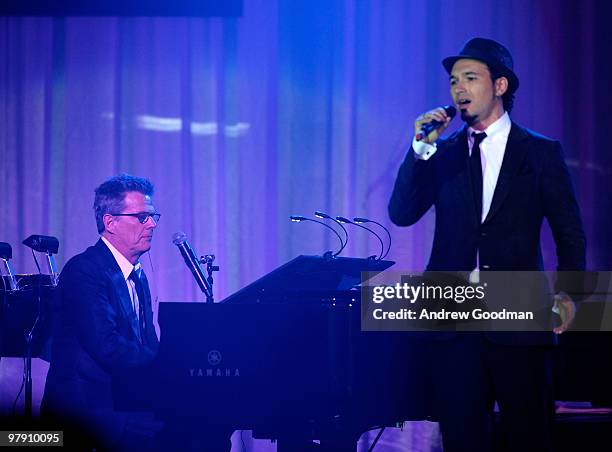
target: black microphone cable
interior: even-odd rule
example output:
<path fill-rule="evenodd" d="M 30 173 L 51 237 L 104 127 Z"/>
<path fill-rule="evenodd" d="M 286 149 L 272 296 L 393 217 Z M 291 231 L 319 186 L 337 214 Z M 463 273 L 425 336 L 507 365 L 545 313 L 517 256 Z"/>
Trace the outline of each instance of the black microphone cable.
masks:
<path fill-rule="evenodd" d="M 354 225 L 355 226 L 359 227 L 368 231 L 375 236 L 376 236 L 380 243 L 381 247 L 381 251 L 380 256 L 377 257 L 376 260 L 381 260 L 383 256 L 384 250 L 384 243 L 379 235 L 369 228 L 357 223 L 352 221 L 347 218 L 341 216 L 337 216 L 336 219 L 340 222 Z"/>
<path fill-rule="evenodd" d="M 391 247 L 392 241 L 391 235 L 389 229 L 387 228 L 382 224 L 374 220 L 362 217 L 356 217 L 352 219 L 356 223 L 373 223 L 384 229 L 388 237 L 389 241 L 387 249 L 381 259 L 383 259 L 387 256 L 389 252 Z"/>
<path fill-rule="evenodd" d="M 335 258 L 344 248 L 344 243 L 338 231 L 325 223 L 311 218 L 299 215 L 290 215 L 290 220 L 294 222 L 298 222 L 309 221 L 320 224 L 329 229 L 337 236 L 341 244 L 340 248 L 335 254 L 330 251 L 325 252 L 324 255 L 330 255 Z"/>
<path fill-rule="evenodd" d="M 342 229 L 345 237 L 345 240 L 339 253 L 345 248 L 347 243 L 348 243 L 348 232 L 346 228 L 335 218 L 323 212 L 319 211 L 315 211 L 314 214 L 316 217 L 324 219 L 328 219 L 339 225 Z"/>

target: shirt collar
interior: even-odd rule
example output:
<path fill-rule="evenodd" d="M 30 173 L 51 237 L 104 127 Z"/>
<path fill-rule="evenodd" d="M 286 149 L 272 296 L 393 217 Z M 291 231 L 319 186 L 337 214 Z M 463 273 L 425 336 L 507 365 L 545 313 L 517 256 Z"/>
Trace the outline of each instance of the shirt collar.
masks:
<path fill-rule="evenodd" d="M 125 280 L 127 280 L 134 269 L 139 273 L 141 266 L 139 261 L 135 266 L 130 263 L 125 256 L 122 255 L 105 237 L 101 236 L 102 241 L 104 242 L 111 252 L 120 268 Z"/>
<path fill-rule="evenodd" d="M 507 112 L 504 112 L 504 114 L 488 127 L 484 131 L 487 135 L 485 139 L 488 140 L 494 140 L 498 138 L 507 138 L 509 134 L 511 126 L 511 121 Z M 472 134 L 473 132 L 482 133 L 482 131 L 478 131 L 469 126 L 468 131 L 468 138 L 473 141 Z"/>

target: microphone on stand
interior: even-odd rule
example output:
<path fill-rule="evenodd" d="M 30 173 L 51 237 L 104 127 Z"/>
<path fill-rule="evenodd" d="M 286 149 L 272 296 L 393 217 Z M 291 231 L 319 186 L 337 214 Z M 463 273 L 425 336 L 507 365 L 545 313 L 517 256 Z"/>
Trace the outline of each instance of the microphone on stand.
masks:
<path fill-rule="evenodd" d="M 339 225 L 342 229 L 344 233 L 345 237 L 345 240 L 340 251 L 341 252 L 345 247 L 348 242 L 348 234 L 347 230 L 338 220 L 327 214 L 323 212 L 319 211 L 315 211 L 314 213 L 316 217 L 324 219 L 328 219 Z"/>
<path fill-rule="evenodd" d="M 344 243 L 339 233 L 335 229 L 323 222 L 314 219 L 299 215 L 292 215 L 289 217 L 291 221 L 296 222 L 309 221 L 314 222 L 320 224 L 334 232 L 334 233 L 338 238 L 341 244 L 341 248 L 337 252 L 332 254 L 332 252 L 328 251 L 324 253 L 324 256 L 328 256 L 335 257 L 342 251 L 344 247 Z"/>
<path fill-rule="evenodd" d="M 384 242 L 383 242 L 381 237 L 372 230 L 362 225 L 352 221 L 344 217 L 338 216 L 336 218 L 339 222 L 351 224 L 358 227 L 362 228 L 368 231 L 372 234 L 376 236 L 380 243 L 381 247 L 381 253 L 376 260 L 381 260 L 383 256 L 384 250 Z M 372 256 L 370 257 L 374 257 L 376 256 Z"/>
<path fill-rule="evenodd" d="M 187 235 L 183 232 L 176 232 L 173 236 L 173 242 L 178 248 L 187 266 L 193 275 L 201 290 L 205 295 L 207 299 L 207 302 L 212 301 L 213 297 L 212 289 L 202 270 L 201 266 L 192 249 L 187 242 Z"/>
<path fill-rule="evenodd" d="M 388 236 L 389 241 L 387 249 L 382 258 L 384 259 L 388 254 L 390 250 L 392 241 L 391 235 L 389 230 L 382 224 L 374 220 L 362 217 L 356 217 L 352 220 L 356 223 L 373 223 L 384 229 Z"/>

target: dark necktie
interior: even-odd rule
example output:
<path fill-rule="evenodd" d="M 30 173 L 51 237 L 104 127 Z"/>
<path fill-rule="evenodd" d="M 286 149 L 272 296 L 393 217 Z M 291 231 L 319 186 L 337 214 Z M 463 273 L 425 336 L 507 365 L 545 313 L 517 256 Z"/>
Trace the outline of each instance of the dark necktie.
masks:
<path fill-rule="evenodd" d="M 480 224 L 482 220 L 482 210 L 483 188 L 483 181 L 482 168 L 480 154 L 480 144 L 487 135 L 484 132 L 480 133 L 472 132 L 472 136 L 474 140 L 470 157 L 470 170 L 472 178 L 473 192 L 476 208 L 476 212 L 478 216 L 478 223 Z"/>
<path fill-rule="evenodd" d="M 145 334 L 145 313 L 144 309 L 145 299 L 145 293 L 143 285 L 136 271 L 137 270 L 133 270 L 129 276 L 129 279 L 132 280 L 135 286 L 138 299 L 138 304 L 139 310 L 138 314 L 139 322 L 140 337 L 142 342 L 144 342 Z"/>

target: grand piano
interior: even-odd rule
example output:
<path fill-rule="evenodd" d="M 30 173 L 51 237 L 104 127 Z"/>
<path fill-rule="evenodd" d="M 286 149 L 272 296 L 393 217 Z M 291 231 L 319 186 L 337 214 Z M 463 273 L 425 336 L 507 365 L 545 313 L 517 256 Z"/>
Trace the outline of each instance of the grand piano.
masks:
<path fill-rule="evenodd" d="M 360 331 L 360 291 L 356 288 L 364 272 L 373 275 L 390 267 L 394 262 L 351 258 L 329 258 L 322 256 L 299 256 L 218 303 L 200 303 L 168 302 L 160 304 L 159 319 L 161 334 L 159 355 L 152 372 L 155 396 L 147 400 L 160 419 L 179 428 L 180 434 L 191 434 L 203 438 L 203 450 L 208 450 L 207 435 L 236 430 L 252 430 L 254 438 L 276 439 L 278 452 L 311 450 L 312 439 L 320 441 L 319 451 L 355 451 L 357 442 L 362 433 L 368 430 L 390 426 L 406 421 L 433 418 L 432 407 L 427 395 L 435 392 L 425 374 L 428 346 L 421 333 Z M 608 386 L 588 384 L 592 392 L 576 394 L 575 388 L 586 387 L 579 378 L 565 379 L 566 371 L 556 385 L 557 394 L 566 400 L 588 400 L 609 403 L 611 394 Z M 564 334 L 556 351 L 557 368 L 571 357 L 579 331 Z M 609 349 L 610 333 L 592 333 L 608 345 L 598 346 L 593 353 L 600 357 L 603 350 Z M 581 362 L 578 368 L 589 369 L 602 360 L 594 356 L 590 363 Z M 602 376 L 611 374 L 608 366 L 597 370 Z M 567 382 L 574 390 L 566 392 Z"/>
<path fill-rule="evenodd" d="M 189 425 L 196 429 L 207 426 L 210 430 L 253 430 L 253 437 L 277 440 L 278 450 L 298 450 L 298 445 L 317 439 L 324 450 L 355 450 L 358 438 L 363 432 L 376 427 L 393 426 L 402 421 L 427 417 L 423 396 L 426 382 L 418 368 L 419 356 L 423 350 L 409 333 L 362 332 L 360 325 L 360 291 L 354 288 L 360 283 L 361 272 L 377 273 L 391 266 L 393 262 L 368 259 L 300 256 L 218 303 L 160 303 L 159 319 L 161 333 L 159 354 L 155 369 L 157 392 L 154 408 L 159 417 L 177 425 Z"/>

